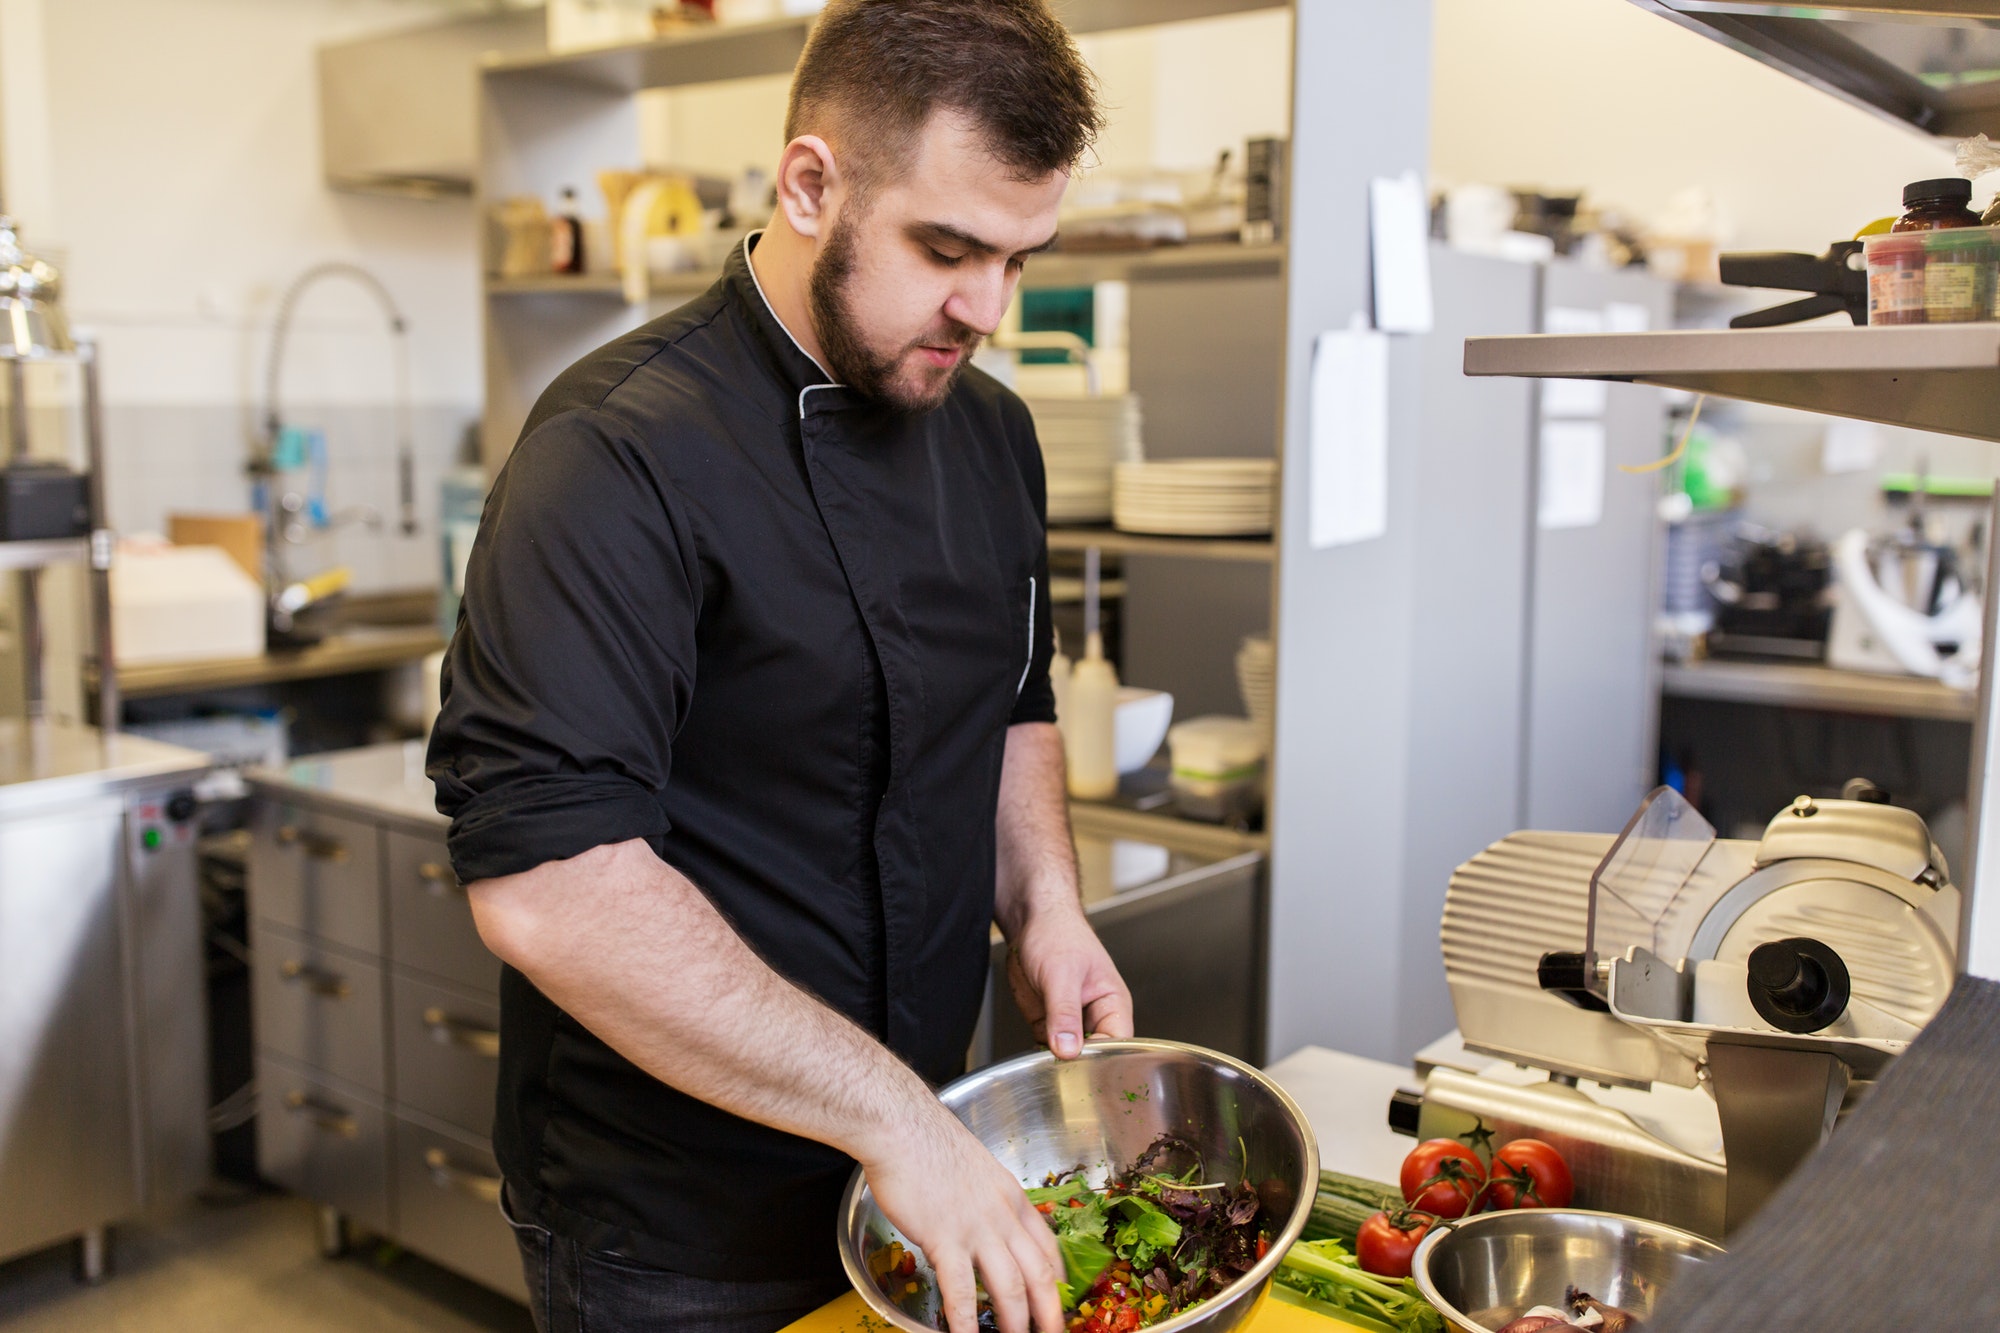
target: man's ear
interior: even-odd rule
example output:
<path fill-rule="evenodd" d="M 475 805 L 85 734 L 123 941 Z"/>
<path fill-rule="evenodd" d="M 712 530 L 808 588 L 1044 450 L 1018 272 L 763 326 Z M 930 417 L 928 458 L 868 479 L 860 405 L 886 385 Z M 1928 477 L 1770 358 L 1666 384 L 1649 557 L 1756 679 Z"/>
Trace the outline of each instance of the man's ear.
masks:
<path fill-rule="evenodd" d="M 819 238 L 829 222 L 836 195 L 841 191 L 842 180 L 830 147 L 818 135 L 801 135 L 787 144 L 780 161 L 776 181 L 777 207 L 793 231 L 804 237 Z"/>

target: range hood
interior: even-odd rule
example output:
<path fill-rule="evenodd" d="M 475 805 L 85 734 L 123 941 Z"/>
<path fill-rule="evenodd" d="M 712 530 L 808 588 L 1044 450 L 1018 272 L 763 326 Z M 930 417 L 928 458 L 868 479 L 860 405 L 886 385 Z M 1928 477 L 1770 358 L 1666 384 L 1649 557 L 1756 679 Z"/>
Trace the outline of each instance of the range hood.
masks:
<path fill-rule="evenodd" d="M 318 53 L 322 160 L 325 179 L 333 189 L 426 198 L 469 196 L 474 190 L 479 68 L 488 57 L 536 54 L 544 50 L 547 22 L 542 7 L 506 9 L 322 47 Z"/>
<path fill-rule="evenodd" d="M 1844 0 L 1808 5 L 1752 3 L 1741 0 L 1630 0 L 1636 4 L 1843 99 L 1931 135 L 1954 139 L 1982 132 L 2000 140 L 2000 0 Z"/>

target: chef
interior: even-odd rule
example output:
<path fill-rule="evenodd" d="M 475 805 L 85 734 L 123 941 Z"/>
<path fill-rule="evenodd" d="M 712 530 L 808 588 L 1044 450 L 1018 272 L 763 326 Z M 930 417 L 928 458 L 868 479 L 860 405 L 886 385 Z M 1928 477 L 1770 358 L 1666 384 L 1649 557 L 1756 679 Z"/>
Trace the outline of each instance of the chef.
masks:
<path fill-rule="evenodd" d="M 932 1260 L 951 1329 L 973 1329 L 976 1270 L 1004 1331 L 1061 1328 L 1054 1239 L 1013 1177 L 938 1103 L 932 1087 L 960 1073 L 984 991 L 990 924 L 1007 936 L 1011 990 L 1041 1041 L 1072 1058 L 1087 1034 L 1131 1035 L 1131 998 L 1080 908 L 1048 668 L 1052 654 L 1042 466 L 1031 420 L 1021 401 L 965 361 L 1008 306 L 1025 263 L 1053 242 L 1063 189 L 1100 125 L 1091 73 L 1042 0 L 832 0 L 797 66 L 770 224 L 739 247 L 709 292 L 572 365 L 541 397 L 485 504 L 428 761 L 480 935 L 504 963 L 496 1147 L 539 1330 L 775 1330 L 840 1292 L 836 1201 L 858 1160 L 886 1213 Z"/>

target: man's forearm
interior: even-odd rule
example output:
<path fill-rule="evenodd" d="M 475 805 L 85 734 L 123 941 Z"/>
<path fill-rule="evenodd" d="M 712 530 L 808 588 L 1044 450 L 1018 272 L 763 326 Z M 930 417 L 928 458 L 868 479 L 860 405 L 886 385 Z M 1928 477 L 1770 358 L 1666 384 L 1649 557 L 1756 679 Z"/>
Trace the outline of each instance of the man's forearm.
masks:
<path fill-rule="evenodd" d="M 1025 723 L 1011 726 L 1006 737 L 996 823 L 996 919 L 1005 935 L 1015 941 L 1031 916 L 1044 909 L 1077 910 L 1079 906 L 1076 856 L 1068 816 L 1065 764 L 1061 734 L 1053 724 Z"/>
<path fill-rule="evenodd" d="M 657 857 L 643 841 L 608 846 L 519 875 L 474 883 L 469 890 L 475 919 L 490 949 L 522 973 L 549 999 L 634 1064 L 672 1087 L 747 1119 L 830 1144 L 866 1162 L 887 1137 L 906 1132 L 937 1104 L 922 1080 L 868 1033 L 780 976 L 749 948 L 697 887 Z"/>

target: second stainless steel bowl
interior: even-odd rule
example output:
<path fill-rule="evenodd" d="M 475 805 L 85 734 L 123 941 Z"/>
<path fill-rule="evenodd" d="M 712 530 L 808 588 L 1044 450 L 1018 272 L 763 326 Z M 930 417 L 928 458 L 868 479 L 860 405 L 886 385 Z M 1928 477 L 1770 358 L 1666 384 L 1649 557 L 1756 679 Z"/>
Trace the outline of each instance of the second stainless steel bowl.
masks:
<path fill-rule="evenodd" d="M 1243 1278 L 1215 1299 L 1153 1328 L 1159 1333 L 1222 1333 L 1248 1324 L 1286 1248 L 1297 1239 L 1309 1215 L 1318 1182 L 1318 1154 L 1310 1128 L 1295 1103 L 1262 1073 L 1234 1059 L 1200 1048 L 1158 1040 L 1088 1042 L 1080 1059 L 1062 1062 L 1042 1051 L 975 1072 L 945 1089 L 940 1098 L 1008 1169 L 1026 1184 L 1040 1185 L 1047 1174 L 1083 1164 L 1093 1185 L 1128 1167 L 1161 1134 L 1176 1134 L 1200 1151 L 1211 1178 L 1245 1177 L 1257 1185 L 1272 1232 L 1270 1252 Z M 890 1303 L 868 1274 L 867 1257 L 893 1241 L 913 1249 L 878 1209 L 862 1172 L 857 1170 L 845 1195 L 839 1241 L 846 1274 L 877 1317 L 900 1329 L 919 1331 L 938 1328 L 934 1279 L 918 1253 L 923 1278 L 917 1295 L 899 1305 Z"/>
<path fill-rule="evenodd" d="M 1479 1215 L 1426 1236 L 1413 1257 L 1412 1273 L 1421 1292 L 1459 1333 L 1494 1333 L 1538 1305 L 1561 1308 L 1570 1287 L 1649 1320 L 1662 1293 L 1687 1271 L 1724 1253 L 1714 1242 L 1670 1226 L 1623 1215 L 1571 1209 L 1524 1209 Z"/>

